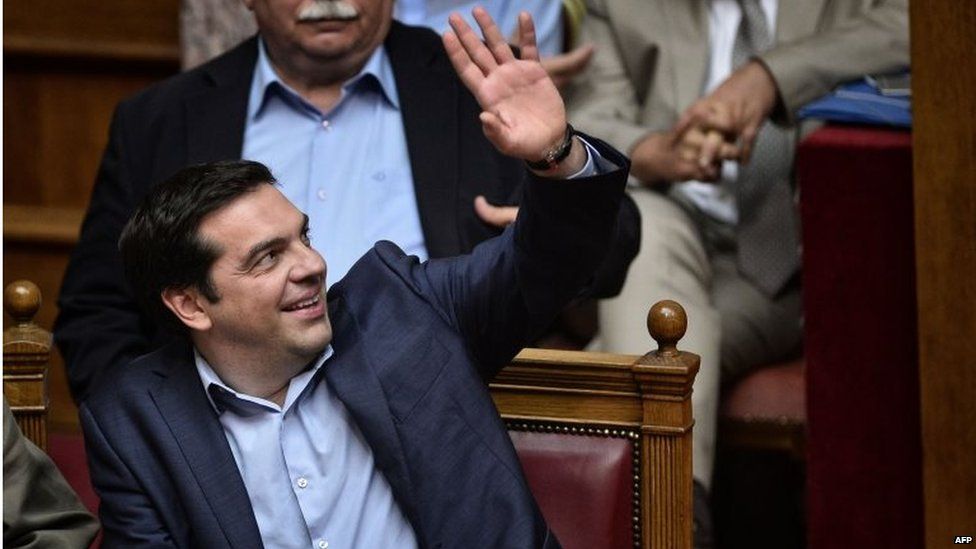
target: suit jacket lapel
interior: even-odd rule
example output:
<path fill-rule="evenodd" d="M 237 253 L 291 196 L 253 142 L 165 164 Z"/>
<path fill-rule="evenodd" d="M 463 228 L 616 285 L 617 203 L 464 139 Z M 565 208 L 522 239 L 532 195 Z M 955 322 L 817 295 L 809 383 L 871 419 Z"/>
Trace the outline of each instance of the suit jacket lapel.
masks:
<path fill-rule="evenodd" d="M 203 389 L 192 360 L 192 351 L 187 344 L 173 344 L 164 356 L 168 363 L 162 365 L 160 371 L 166 378 L 161 384 L 151 390 L 150 394 L 164 420 L 173 434 L 193 475 L 200 487 L 228 542 L 228 547 L 262 547 L 260 533 L 246 489 L 218 419 Z"/>
<path fill-rule="evenodd" d="M 669 43 L 665 45 L 672 54 L 671 62 L 675 72 L 674 83 L 674 105 L 678 116 L 693 102 L 702 95 L 707 71 L 709 45 L 708 16 L 708 5 L 702 0 L 686 0 L 682 2 L 663 0 L 659 5 L 668 25 L 668 39 Z"/>
<path fill-rule="evenodd" d="M 217 160 L 236 159 L 241 157 L 248 97 L 257 56 L 257 38 L 253 37 L 205 69 L 201 77 L 207 79 L 206 87 L 199 93 L 185 98 L 185 108 L 187 135 L 188 165 Z"/>
<path fill-rule="evenodd" d="M 336 354 L 325 365 L 325 376 L 330 387 L 347 408 L 372 450 L 376 464 L 388 481 L 401 508 L 414 527 L 419 539 L 423 540 L 411 483 L 406 468 L 404 455 L 385 394 L 365 349 L 361 333 L 354 318 L 343 308 L 342 297 L 330 299 L 329 308 L 334 333 L 332 344 Z"/>
<path fill-rule="evenodd" d="M 457 218 L 458 160 L 458 95 L 463 92 L 446 55 L 437 41 L 429 39 L 428 32 L 409 28 L 394 22 L 385 43 L 396 81 L 418 207 L 427 249 L 431 257 L 455 255 L 461 252 Z"/>

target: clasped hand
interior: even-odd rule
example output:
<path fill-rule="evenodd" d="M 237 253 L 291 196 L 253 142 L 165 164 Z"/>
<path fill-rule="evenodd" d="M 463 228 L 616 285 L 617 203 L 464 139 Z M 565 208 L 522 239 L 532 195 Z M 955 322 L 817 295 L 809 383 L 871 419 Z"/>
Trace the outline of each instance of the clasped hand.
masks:
<path fill-rule="evenodd" d="M 727 159 L 747 163 L 760 128 L 776 105 L 777 93 L 775 82 L 759 61 L 751 61 L 736 71 L 711 93 L 688 107 L 670 131 L 650 134 L 632 150 L 635 176 L 649 184 L 692 180 L 716 181 L 721 173 L 721 163 Z"/>

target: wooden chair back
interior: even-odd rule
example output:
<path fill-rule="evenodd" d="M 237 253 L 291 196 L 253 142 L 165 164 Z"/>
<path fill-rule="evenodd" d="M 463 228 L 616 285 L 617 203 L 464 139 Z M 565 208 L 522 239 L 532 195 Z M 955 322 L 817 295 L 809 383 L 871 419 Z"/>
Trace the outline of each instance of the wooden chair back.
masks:
<path fill-rule="evenodd" d="M 641 356 L 552 350 L 526 349 L 498 375 L 490 387 L 493 399 L 507 425 L 532 490 L 548 523 L 564 547 L 690 548 L 692 544 L 692 385 L 699 366 L 699 357 L 676 349 L 677 342 L 684 334 L 688 322 L 681 306 L 673 301 L 655 303 L 648 315 L 649 334 L 658 342 L 658 349 Z"/>

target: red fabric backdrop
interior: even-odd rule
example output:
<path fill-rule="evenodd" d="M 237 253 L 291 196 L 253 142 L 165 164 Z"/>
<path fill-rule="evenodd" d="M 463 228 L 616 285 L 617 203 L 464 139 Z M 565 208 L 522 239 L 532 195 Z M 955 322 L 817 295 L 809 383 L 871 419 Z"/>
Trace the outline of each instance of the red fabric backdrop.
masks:
<path fill-rule="evenodd" d="M 808 528 L 810 549 L 849 547 L 917 548 L 923 545 L 920 420 L 917 345 L 912 183 L 911 134 L 903 131 L 829 126 L 812 134 L 800 147 L 797 163 L 803 236 L 808 423 Z"/>

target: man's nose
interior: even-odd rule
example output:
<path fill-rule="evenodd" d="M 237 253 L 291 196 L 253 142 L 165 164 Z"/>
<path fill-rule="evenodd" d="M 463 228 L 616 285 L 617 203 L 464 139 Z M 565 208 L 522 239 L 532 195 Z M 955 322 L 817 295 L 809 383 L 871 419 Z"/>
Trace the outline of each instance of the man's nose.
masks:
<path fill-rule="evenodd" d="M 310 247 L 302 245 L 298 247 L 299 253 L 298 258 L 295 265 L 292 270 L 292 279 L 297 282 L 309 280 L 319 281 L 324 280 L 326 265 L 324 259 L 317 251 Z"/>

